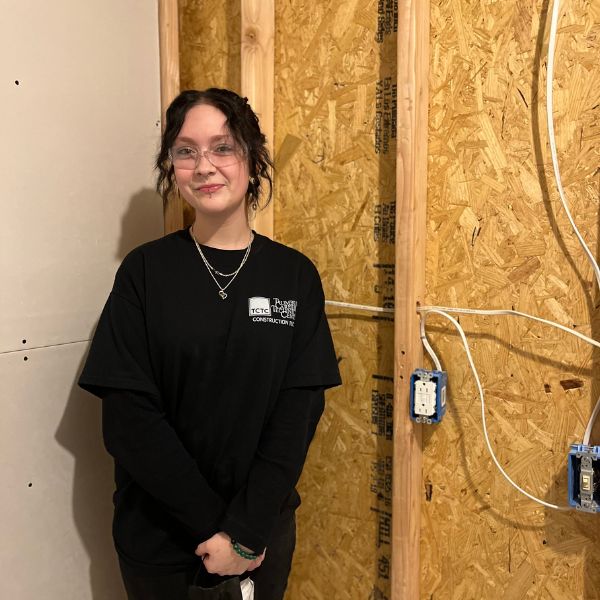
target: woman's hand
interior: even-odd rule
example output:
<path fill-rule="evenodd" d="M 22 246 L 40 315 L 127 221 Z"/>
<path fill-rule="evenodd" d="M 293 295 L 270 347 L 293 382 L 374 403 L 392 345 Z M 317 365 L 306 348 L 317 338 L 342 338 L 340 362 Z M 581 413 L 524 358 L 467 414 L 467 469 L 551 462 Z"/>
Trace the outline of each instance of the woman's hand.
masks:
<path fill-rule="evenodd" d="M 259 557 L 253 560 L 246 559 L 238 555 L 234 550 L 232 545 L 230 536 L 223 532 L 219 532 L 199 545 L 194 553 L 202 558 L 206 570 L 210 573 L 221 575 L 239 575 L 245 572 L 254 570 L 260 566 L 264 559 L 266 550 Z M 250 550 L 241 546 L 242 549 L 251 552 Z"/>

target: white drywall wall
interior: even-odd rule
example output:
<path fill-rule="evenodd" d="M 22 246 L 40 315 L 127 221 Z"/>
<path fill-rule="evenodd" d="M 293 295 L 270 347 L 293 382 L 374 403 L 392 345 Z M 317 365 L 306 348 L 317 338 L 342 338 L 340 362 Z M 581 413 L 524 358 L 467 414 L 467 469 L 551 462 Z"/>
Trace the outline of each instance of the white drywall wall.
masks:
<path fill-rule="evenodd" d="M 162 234 L 162 204 L 153 189 L 152 165 L 160 129 L 160 100 L 157 3 L 150 0 L 6 0 L 1 3 L 0 28 L 0 340 L 0 512 L 4 521 L 0 541 L 0 561 L 5 575 L 0 580 L 0 597 L 18 600 L 103 600 L 123 598 L 110 537 L 112 466 L 101 446 L 98 401 L 77 389 L 76 381 L 92 332 L 120 261 L 132 247 Z"/>

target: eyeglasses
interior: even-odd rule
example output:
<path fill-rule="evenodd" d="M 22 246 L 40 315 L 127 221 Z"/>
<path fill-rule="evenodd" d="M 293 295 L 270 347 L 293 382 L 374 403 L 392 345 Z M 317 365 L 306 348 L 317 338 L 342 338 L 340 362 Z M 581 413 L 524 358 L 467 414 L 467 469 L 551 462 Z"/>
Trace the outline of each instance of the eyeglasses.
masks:
<path fill-rule="evenodd" d="M 243 154 L 237 145 L 226 143 L 220 143 L 214 147 L 203 151 L 194 146 L 185 145 L 174 147 L 169 150 L 169 157 L 174 167 L 189 170 L 195 170 L 197 167 L 203 155 L 214 167 L 226 167 L 237 163 L 242 160 Z"/>

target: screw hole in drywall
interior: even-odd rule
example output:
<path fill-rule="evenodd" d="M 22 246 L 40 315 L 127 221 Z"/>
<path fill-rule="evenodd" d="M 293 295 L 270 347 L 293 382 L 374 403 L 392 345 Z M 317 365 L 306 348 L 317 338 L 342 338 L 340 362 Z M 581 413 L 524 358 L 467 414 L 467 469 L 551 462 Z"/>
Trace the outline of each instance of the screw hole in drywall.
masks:
<path fill-rule="evenodd" d="M 26 356 L 22 359 L 25 361 L 29 360 L 28 359 L 28 357 Z"/>
<path fill-rule="evenodd" d="M 20 81 L 19 80 L 15 80 L 15 85 L 18 85 L 16 86 L 20 85 Z"/>
<path fill-rule="evenodd" d="M 32 483 L 30 483 L 32 482 L 28 483 L 28 487 L 31 488 L 32 487 Z"/>
<path fill-rule="evenodd" d="M 28 340 L 24 339 L 22 341 L 23 344 L 26 344 L 26 341 Z"/>

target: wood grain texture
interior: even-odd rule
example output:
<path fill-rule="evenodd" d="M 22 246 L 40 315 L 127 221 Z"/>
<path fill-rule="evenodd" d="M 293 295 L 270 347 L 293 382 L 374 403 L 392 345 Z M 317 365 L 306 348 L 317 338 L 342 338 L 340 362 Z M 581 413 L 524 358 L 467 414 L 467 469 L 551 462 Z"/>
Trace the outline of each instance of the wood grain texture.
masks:
<path fill-rule="evenodd" d="M 426 303 L 518 309 L 556 320 L 598 337 L 600 332 L 592 274 L 555 198 L 544 123 L 544 65 L 548 23 L 548 0 L 431 0 L 429 107 L 428 127 L 409 119 L 401 131 L 428 130 Z M 276 4 L 275 93 L 276 238 L 305 252 L 320 268 L 327 298 L 380 304 L 387 280 L 372 268 L 374 263 L 394 263 L 394 248 L 373 240 L 375 209 L 395 197 L 395 162 L 373 150 L 377 86 L 394 62 L 376 42 L 379 1 L 292 0 Z M 394 595 L 417 593 L 422 599 L 537 598 L 592 600 L 600 595 L 600 520 L 593 516 L 551 513 L 518 496 L 492 467 L 482 437 L 477 394 L 455 332 L 433 317 L 428 328 L 450 379 L 449 410 L 441 426 L 424 431 L 420 513 L 420 592 L 413 578 L 416 517 L 412 512 L 419 443 L 397 401 L 396 438 L 407 444 L 395 485 L 396 513 L 393 536 L 395 555 Z M 391 324 L 340 313 L 329 313 L 345 386 L 332 392 L 302 480 L 303 505 L 298 512 L 299 539 L 288 596 L 294 600 L 321 598 L 374 598 L 380 558 L 376 544 L 378 522 L 371 503 L 369 470 L 388 450 L 372 435 L 369 411 L 375 373 L 388 373 L 393 361 Z M 517 481 L 549 501 L 562 503 L 566 497 L 565 455 L 571 442 L 580 440 L 598 391 L 598 354 L 554 330 L 497 317 L 463 317 L 487 395 L 490 436 L 500 461 Z M 587 240 L 597 249 L 600 143 L 600 64 L 600 11 L 597 0 L 564 0 L 556 62 L 555 117 L 560 162 L 571 209 Z M 186 8 L 186 86 L 227 85 L 240 75 L 239 1 L 179 0 Z M 398 268 L 396 284 L 397 311 L 411 320 L 420 291 L 411 284 L 420 270 Z M 416 36 L 406 6 L 423 4 L 402 1 L 400 65 L 417 53 Z M 398 206 L 398 233 L 404 256 L 416 262 L 404 238 L 416 222 L 409 206 Z M 396 398 L 407 398 L 402 388 L 412 367 L 397 342 Z M 416 109 L 406 101 L 411 92 L 398 87 L 398 109 L 416 118 Z M 422 152 L 424 145 L 411 148 L 401 132 L 398 157 Z M 408 162 L 399 164 L 399 190 L 407 187 Z M 568 389 L 560 382 L 582 380 L 582 387 Z M 399 66 L 406 79 L 417 75 Z"/>
<path fill-rule="evenodd" d="M 180 90 L 179 63 L 179 40 L 178 17 L 178 5 L 177 0 L 159 0 L 159 42 L 161 89 L 161 112 L 163 129 L 166 122 L 166 111 L 169 105 L 178 94 Z M 179 229 L 183 227 L 183 202 L 179 194 L 173 194 L 164 207 L 164 230 L 166 234 Z"/>
<path fill-rule="evenodd" d="M 421 475 L 421 427 L 410 420 L 408 406 L 410 375 L 414 369 L 422 366 L 422 348 L 419 335 L 419 319 L 416 309 L 418 303 L 423 301 L 425 288 L 425 257 L 427 186 L 427 128 L 429 49 L 429 2 L 425 0 L 400 0 L 399 5 L 398 28 L 398 83 L 397 188 L 395 352 L 394 468 L 393 493 L 392 598 L 396 600 L 417 600 L 419 596 L 420 570 L 418 558 L 419 554 Z"/>
<path fill-rule="evenodd" d="M 203 90 L 211 87 L 226 88 L 241 94 L 241 0 L 178 0 L 180 17 L 179 32 L 180 64 L 181 89 L 192 89 Z M 189 225 L 194 221 L 195 214 L 188 203 L 183 201 L 183 214 L 184 224 Z"/>
<path fill-rule="evenodd" d="M 274 121 L 274 41 L 275 19 L 274 0 L 241 0 L 241 79 L 242 95 L 246 96 L 259 118 L 261 128 L 267 139 L 269 149 L 272 155 L 273 149 Z M 253 229 L 273 239 L 273 203 L 263 207 L 266 200 L 264 196 L 259 203 L 261 207 L 254 217 Z"/>
<path fill-rule="evenodd" d="M 395 180 L 395 122 L 396 36 L 391 15 L 381 26 L 378 0 L 296 0 L 276 3 L 275 171 L 276 175 L 275 239 L 302 251 L 317 264 L 327 299 L 394 307 Z M 325 410 L 298 488 L 304 501 L 298 511 L 298 542 L 286 597 L 292 600 L 334 599 L 338 600 L 389 599 L 390 582 L 393 372 L 393 320 L 332 308 L 327 310 L 344 385 L 328 392 Z"/>
<path fill-rule="evenodd" d="M 180 41 L 181 83 L 182 89 L 196 89 L 201 90 L 211 87 L 227 88 L 241 94 L 241 0 L 179 0 L 180 28 Z"/>
<path fill-rule="evenodd" d="M 550 160 L 545 115 L 545 67 L 551 2 L 435 0 L 431 1 L 431 46 L 427 244 L 427 303 L 478 308 L 512 308 L 551 319 L 598 338 L 597 297 L 590 268 L 557 201 Z M 510 487 L 491 462 L 482 436 L 479 398 L 457 334 L 441 320 L 433 317 L 428 323 L 434 345 L 450 378 L 449 410 L 441 426 L 425 430 L 423 442 L 423 479 L 429 493 L 421 500 L 421 599 L 483 598 L 592 600 L 600 597 L 600 521 L 597 516 L 572 513 L 562 514 L 535 504 Z M 461 317 L 486 394 L 489 435 L 499 461 L 519 485 L 550 503 L 567 504 L 566 457 L 571 442 L 580 441 L 598 392 L 598 353 L 555 330 L 506 317 Z M 554 84 L 554 113 L 559 159 L 572 212 L 594 254 L 598 249 L 599 136 L 600 70 L 600 9 L 597 1 L 561 0 Z M 583 386 L 569 389 L 568 380 L 580 380 Z"/>

